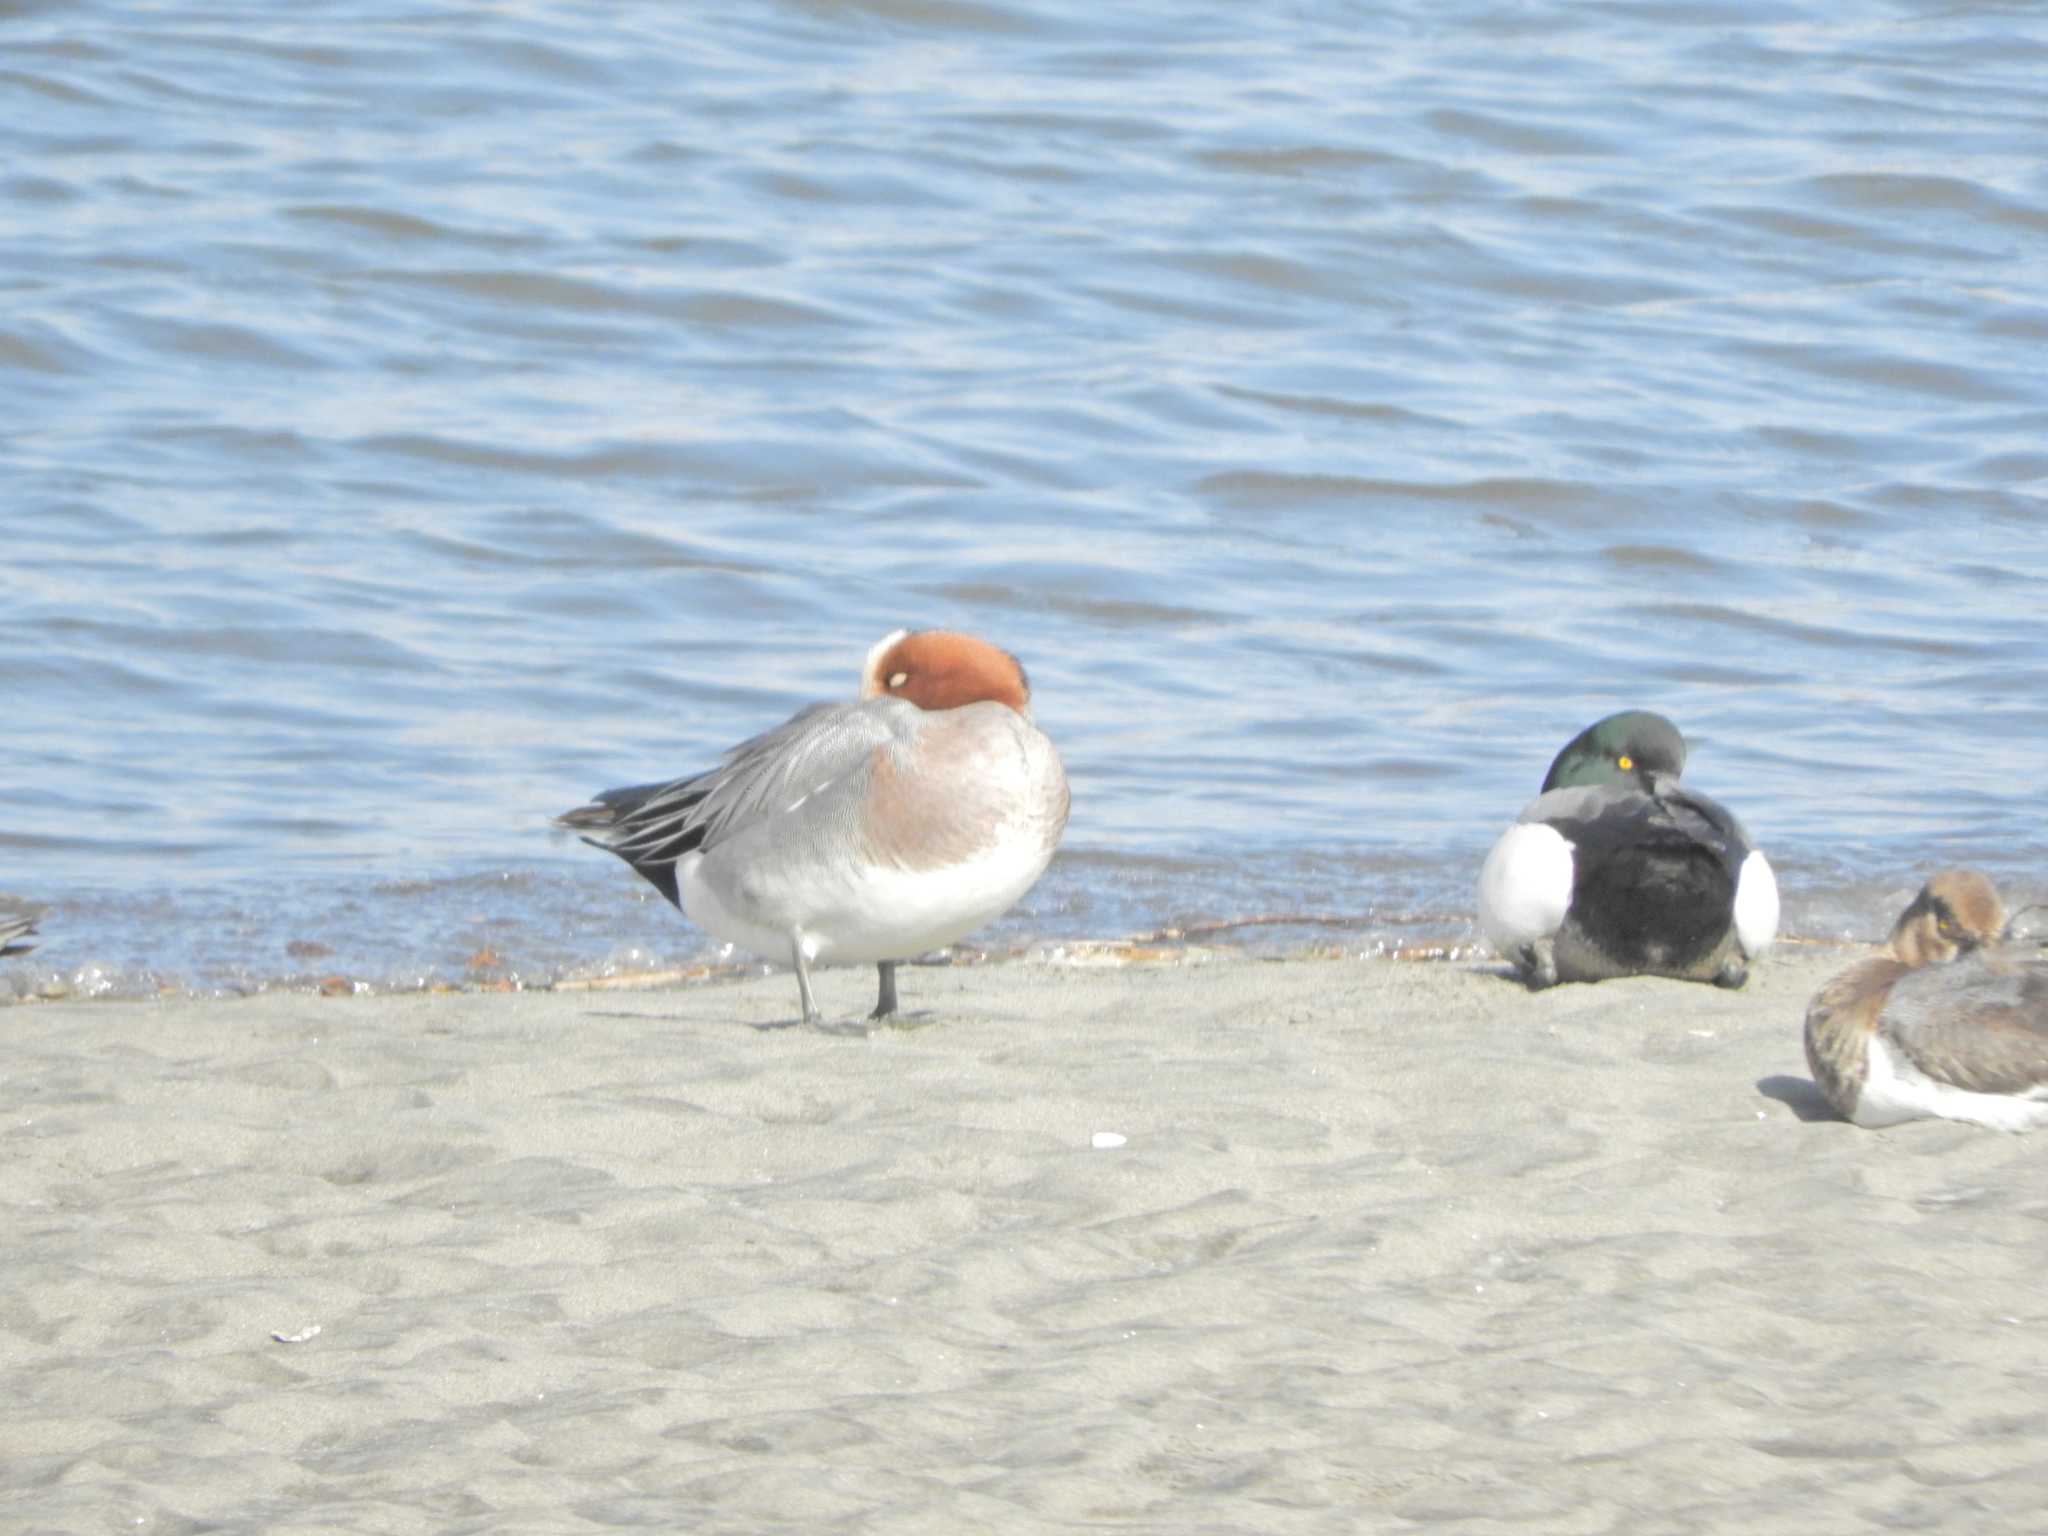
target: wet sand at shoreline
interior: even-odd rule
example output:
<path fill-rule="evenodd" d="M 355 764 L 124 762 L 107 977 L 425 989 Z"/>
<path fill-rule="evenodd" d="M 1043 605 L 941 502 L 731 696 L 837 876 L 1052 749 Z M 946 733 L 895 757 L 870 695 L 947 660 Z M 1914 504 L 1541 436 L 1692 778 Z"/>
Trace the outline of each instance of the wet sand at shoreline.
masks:
<path fill-rule="evenodd" d="M 903 1001 L 924 1028 L 835 1035 L 799 1028 L 787 975 L 684 989 L 66 1004 L 0 1009 L 0 1193 L 10 1237 L 0 1252 L 0 1506 L 22 1531 L 546 1532 L 635 1524 L 661 1530 L 1563 1531 L 2033 1529 L 2048 1489 L 2040 1256 L 2048 1199 L 2041 1143 L 1938 1122 L 1867 1134 L 1826 1116 L 1807 1078 L 1798 1033 L 1807 996 L 1861 950 L 1793 946 L 1761 966 L 1743 992 L 1640 979 L 1527 994 L 1487 965 L 1204 955 L 1159 965 L 1013 963 L 903 972 Z M 823 973 L 820 1004 L 852 1016 L 872 1003 L 872 970 Z"/>

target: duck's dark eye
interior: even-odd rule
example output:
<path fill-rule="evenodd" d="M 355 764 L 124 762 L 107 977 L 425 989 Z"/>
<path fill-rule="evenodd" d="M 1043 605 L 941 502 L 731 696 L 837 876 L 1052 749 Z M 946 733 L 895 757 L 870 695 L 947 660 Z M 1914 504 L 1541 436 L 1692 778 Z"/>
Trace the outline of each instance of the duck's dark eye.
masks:
<path fill-rule="evenodd" d="M 1624 771 L 1631 771 L 1634 766 L 1634 761 L 1628 754 L 1622 754 L 1617 759 L 1617 767 Z"/>

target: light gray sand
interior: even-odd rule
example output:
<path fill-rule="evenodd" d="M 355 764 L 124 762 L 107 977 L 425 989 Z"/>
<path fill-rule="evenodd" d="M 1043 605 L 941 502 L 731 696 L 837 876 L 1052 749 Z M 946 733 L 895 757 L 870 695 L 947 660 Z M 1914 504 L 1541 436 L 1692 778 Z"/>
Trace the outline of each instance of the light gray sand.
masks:
<path fill-rule="evenodd" d="M 1804 999 L 1850 952 L 1796 950 L 1762 967 L 1745 993 L 1645 980 L 1527 993 L 1482 968 L 1353 960 L 905 970 L 903 997 L 932 1027 L 846 1039 L 795 1028 L 789 978 L 666 991 L 26 1006 L 0 1011 L 0 1528 L 31 1532 L 569 1532 L 625 1525 L 660 1531 L 1643 1532 L 2035 1531 L 2048 1504 L 2043 1267 L 2048 1144 L 1935 1122 L 1870 1134 L 1817 1116 L 1798 1042 Z M 826 973 L 825 1007 L 866 1007 L 872 972 Z"/>

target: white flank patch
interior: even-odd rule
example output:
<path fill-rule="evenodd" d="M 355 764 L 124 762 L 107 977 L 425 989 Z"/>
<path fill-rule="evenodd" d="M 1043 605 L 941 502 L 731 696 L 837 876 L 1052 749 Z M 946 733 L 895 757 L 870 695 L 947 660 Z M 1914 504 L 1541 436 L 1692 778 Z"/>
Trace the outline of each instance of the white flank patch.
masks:
<path fill-rule="evenodd" d="M 1935 1117 L 1961 1121 L 2007 1132 L 2022 1132 L 2048 1125 L 2048 1101 L 2039 1087 L 2024 1096 L 1974 1092 L 1929 1077 L 1886 1042 L 1881 1031 L 1869 1037 L 1867 1073 L 1855 1106 L 1854 1123 L 1867 1128 L 1880 1128 L 1919 1118 Z"/>
<path fill-rule="evenodd" d="M 1096 1131 L 1091 1138 L 1091 1146 L 1095 1149 L 1115 1149 L 1125 1145 L 1128 1139 L 1122 1134 L 1111 1131 Z"/>
<path fill-rule="evenodd" d="M 1780 899 L 1773 872 L 1761 851 L 1753 850 L 1746 858 L 1739 872 L 1733 908 L 1733 919 L 1739 944 L 1747 957 L 1753 959 L 1761 955 L 1775 940 L 1780 913 Z"/>
<path fill-rule="evenodd" d="M 1510 827 L 1489 853 L 1480 873 L 1478 894 L 1480 927 L 1497 951 L 1510 958 L 1522 947 L 1556 933 L 1569 907 L 1574 875 L 1573 845 L 1554 828 L 1541 822 L 1522 822 Z"/>

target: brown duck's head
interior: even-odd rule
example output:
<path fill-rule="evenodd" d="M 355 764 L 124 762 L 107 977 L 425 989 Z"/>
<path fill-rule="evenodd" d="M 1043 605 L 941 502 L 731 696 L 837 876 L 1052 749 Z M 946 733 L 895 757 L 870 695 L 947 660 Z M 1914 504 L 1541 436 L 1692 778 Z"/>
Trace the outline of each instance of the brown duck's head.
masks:
<path fill-rule="evenodd" d="M 860 694 L 863 699 L 892 695 L 926 710 L 947 710 L 982 701 L 995 701 L 1029 717 L 1030 687 L 1022 665 L 1012 655 L 985 641 L 958 632 L 897 630 L 872 647 L 863 670 Z"/>
<path fill-rule="evenodd" d="M 1932 876 L 1896 921 L 1888 944 L 1900 963 L 1913 967 L 1950 962 L 2000 937 L 2006 925 L 2005 909 L 1991 881 L 1980 872 L 1968 869 L 1947 869 Z"/>

